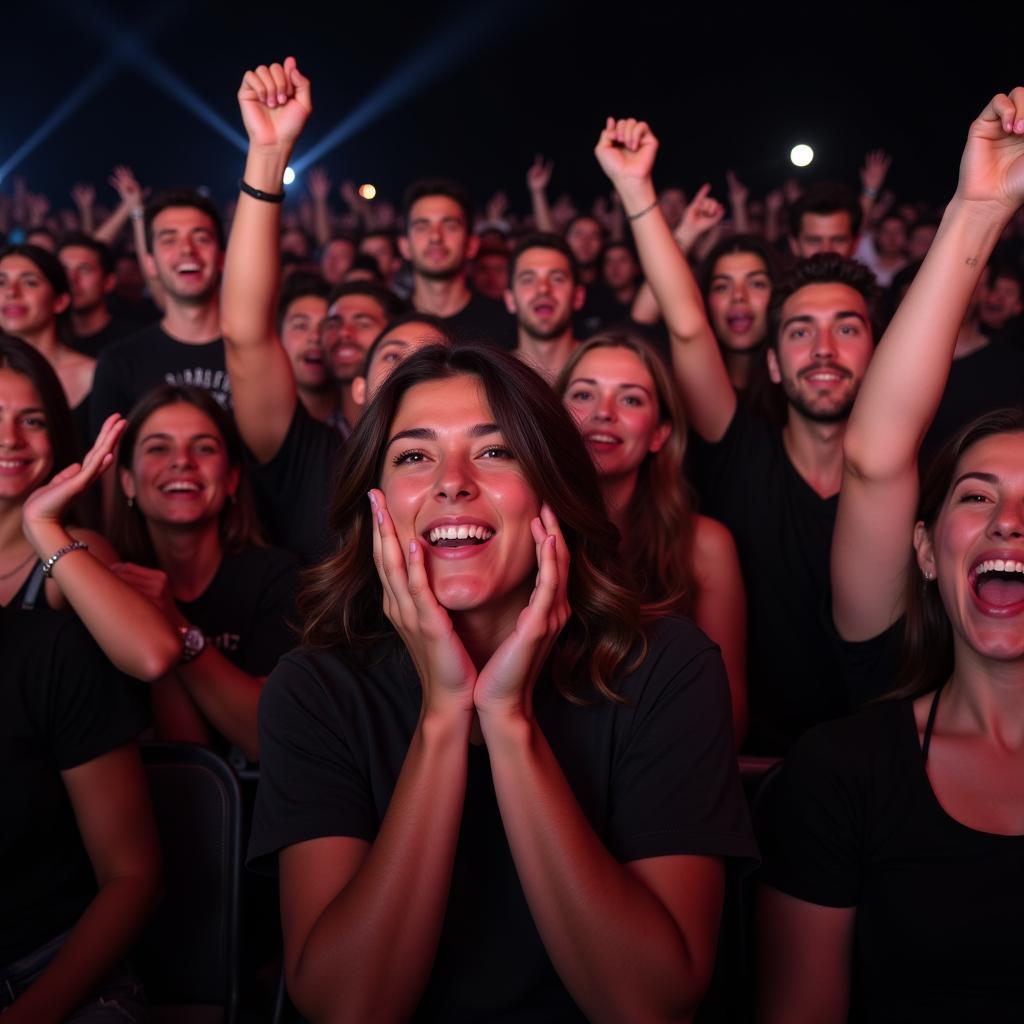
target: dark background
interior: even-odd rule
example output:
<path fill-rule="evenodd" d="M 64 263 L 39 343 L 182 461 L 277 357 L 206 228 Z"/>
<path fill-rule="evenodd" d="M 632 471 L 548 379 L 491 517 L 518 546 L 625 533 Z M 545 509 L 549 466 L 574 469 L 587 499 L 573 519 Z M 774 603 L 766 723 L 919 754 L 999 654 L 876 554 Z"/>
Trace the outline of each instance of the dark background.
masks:
<path fill-rule="evenodd" d="M 390 104 L 323 160 L 334 180 L 374 181 L 384 196 L 395 197 L 412 177 L 445 172 L 467 181 L 481 200 L 502 186 L 517 209 L 526 209 L 524 170 L 538 150 L 555 159 L 552 197 L 568 189 L 584 202 L 604 188 L 591 151 L 605 114 L 646 117 L 664 143 L 656 179 L 693 188 L 708 178 L 723 198 L 725 168 L 732 166 L 759 195 L 789 175 L 788 149 L 799 140 L 814 145 L 818 158 L 806 174 L 856 181 L 858 163 L 867 149 L 882 146 L 896 158 L 889 182 L 902 197 L 943 201 L 955 184 L 956 164 L 968 123 L 992 94 L 1024 80 L 1019 15 L 1010 5 L 962 5 L 956 23 L 924 4 L 744 6 L 720 2 L 662 8 L 624 0 L 615 8 L 534 0 L 418 4 L 372 0 L 323 8 L 302 3 L 203 4 L 188 0 L 169 5 L 28 0 L 3 11 L 4 116 L 0 122 L 0 164 L 120 46 L 130 63 L 114 66 L 102 86 L 0 182 L 5 192 L 18 174 L 61 207 L 76 180 L 96 182 L 101 203 L 115 199 L 105 182 L 114 163 L 127 162 L 145 185 L 203 184 L 218 198 L 228 198 L 241 171 L 242 154 L 184 106 L 181 88 L 160 89 L 144 73 L 162 64 L 235 130 L 241 130 L 234 95 L 245 68 L 293 53 L 313 82 L 315 110 L 296 157 L 347 116 L 397 82 Z M 125 31 L 145 37 L 144 50 Z"/>

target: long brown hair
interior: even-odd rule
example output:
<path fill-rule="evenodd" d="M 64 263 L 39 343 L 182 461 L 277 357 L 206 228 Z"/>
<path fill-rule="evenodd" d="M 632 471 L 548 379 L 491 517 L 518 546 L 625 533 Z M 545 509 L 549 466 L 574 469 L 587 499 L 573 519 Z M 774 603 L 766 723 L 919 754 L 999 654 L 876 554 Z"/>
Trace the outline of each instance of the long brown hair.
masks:
<path fill-rule="evenodd" d="M 627 511 L 627 519 L 631 526 L 628 536 L 622 538 L 621 549 L 627 570 L 645 601 L 645 608 L 652 614 L 692 614 L 698 591 L 693 571 L 693 549 L 695 525 L 693 496 L 683 471 L 687 440 L 685 417 L 675 386 L 660 358 L 647 342 L 628 332 L 608 332 L 593 336 L 575 350 L 555 382 L 555 391 L 563 398 L 577 366 L 592 351 L 599 348 L 623 348 L 635 354 L 652 377 L 657 395 L 660 424 L 670 423 L 669 436 L 659 452 L 648 454 L 639 467 L 636 487 Z"/>
<path fill-rule="evenodd" d="M 935 582 L 923 582 L 913 552 L 906 574 L 907 580 L 904 601 L 904 626 L 902 650 L 894 688 L 887 696 L 895 698 L 915 698 L 936 689 L 948 680 L 954 669 L 953 630 Z M 922 480 L 917 517 L 928 532 L 932 532 L 951 489 L 960 460 L 969 449 L 982 440 L 998 434 L 1024 434 L 1024 411 L 1015 407 L 989 412 L 971 422 L 937 451 Z"/>
<path fill-rule="evenodd" d="M 193 386 L 163 384 L 146 393 L 132 410 L 117 450 L 117 467 L 131 471 L 138 436 L 146 420 L 159 409 L 172 404 L 187 404 L 199 409 L 213 422 L 223 440 L 229 466 L 243 470 L 243 447 L 234 422 L 207 390 Z M 248 480 L 242 470 L 234 501 L 226 501 L 219 517 L 219 537 L 224 554 L 236 554 L 248 548 L 265 546 Z M 129 506 L 119 473 L 115 473 L 115 498 L 112 521 L 112 533 L 117 539 L 122 556 L 129 561 L 156 567 L 157 560 L 145 518 L 136 504 Z"/>
<path fill-rule="evenodd" d="M 372 557 L 372 528 L 367 492 L 379 484 L 390 428 L 405 393 L 417 384 L 467 375 L 480 380 L 494 419 L 537 496 L 551 507 L 561 526 L 570 555 L 568 590 L 571 616 L 552 654 L 552 679 L 559 692 L 572 702 L 584 702 L 592 688 L 605 697 L 617 700 L 613 685 L 631 650 L 645 654 L 638 601 L 617 565 L 616 530 L 606 518 L 596 474 L 574 422 L 554 394 L 538 375 L 509 354 L 487 346 L 467 345 L 454 349 L 435 344 L 416 352 L 396 368 L 370 403 L 346 445 L 336 480 L 329 521 L 338 539 L 338 551 L 307 573 L 298 601 L 306 646 L 344 646 L 362 651 L 395 632 L 383 614 L 382 588 Z"/>

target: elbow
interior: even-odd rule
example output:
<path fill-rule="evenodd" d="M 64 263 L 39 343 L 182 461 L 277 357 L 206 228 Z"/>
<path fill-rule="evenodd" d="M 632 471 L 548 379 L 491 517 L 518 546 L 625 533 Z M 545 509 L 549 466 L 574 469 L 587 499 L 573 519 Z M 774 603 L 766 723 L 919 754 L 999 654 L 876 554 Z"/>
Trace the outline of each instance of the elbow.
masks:
<path fill-rule="evenodd" d="M 165 639 L 145 645 L 132 667 L 123 669 L 141 681 L 151 683 L 160 680 L 178 664 L 181 656 L 181 641 L 174 633 L 168 632 Z"/>

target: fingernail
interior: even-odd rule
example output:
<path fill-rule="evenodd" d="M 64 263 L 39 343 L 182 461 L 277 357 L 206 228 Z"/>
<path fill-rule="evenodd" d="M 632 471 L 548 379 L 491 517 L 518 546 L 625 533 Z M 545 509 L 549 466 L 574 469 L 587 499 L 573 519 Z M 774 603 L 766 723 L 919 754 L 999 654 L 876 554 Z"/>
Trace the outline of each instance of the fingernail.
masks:
<path fill-rule="evenodd" d="M 1024 118 L 1021 118 L 1016 121 L 1015 127 L 1015 131 L 1019 133 L 1024 132 Z"/>
<path fill-rule="evenodd" d="M 412 555 L 418 550 L 418 546 L 416 540 L 412 539 L 409 544 L 409 550 Z"/>
<path fill-rule="evenodd" d="M 382 511 L 378 510 L 377 513 L 377 520 L 379 524 L 383 524 L 383 515 Z"/>
<path fill-rule="evenodd" d="M 375 496 L 372 492 L 366 492 L 372 507 L 375 508 L 377 507 L 377 504 Z"/>
<path fill-rule="evenodd" d="M 283 93 L 279 93 L 277 98 L 279 104 L 284 105 L 287 101 L 287 96 Z"/>

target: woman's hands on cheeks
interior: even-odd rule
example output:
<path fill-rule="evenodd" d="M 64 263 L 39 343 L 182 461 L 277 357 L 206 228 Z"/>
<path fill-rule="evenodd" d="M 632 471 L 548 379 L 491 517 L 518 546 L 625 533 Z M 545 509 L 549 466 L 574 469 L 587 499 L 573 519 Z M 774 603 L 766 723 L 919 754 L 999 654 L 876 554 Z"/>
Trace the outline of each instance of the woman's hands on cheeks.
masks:
<path fill-rule="evenodd" d="M 1015 211 L 1024 199 L 1024 87 L 1017 87 L 1009 95 L 1001 94 L 996 95 L 970 127 L 966 146 L 961 160 L 957 197 L 966 201 L 999 204 L 1008 214 Z"/>
<path fill-rule="evenodd" d="M 527 605 L 519 614 L 514 630 L 505 638 L 480 672 L 473 693 L 473 700 L 485 733 L 489 722 L 499 719 L 529 720 L 532 716 L 532 696 L 534 684 L 558 637 L 571 615 L 567 592 L 568 581 L 569 553 L 554 512 L 544 503 L 540 516 L 531 521 L 531 529 L 536 546 L 538 569 L 534 588 Z"/>
<path fill-rule="evenodd" d="M 408 553 L 404 553 L 381 491 L 375 488 L 369 492 L 373 535 L 373 558 L 382 584 L 384 613 L 400 635 L 414 662 L 423 689 L 423 712 L 468 713 L 473 709 L 473 689 L 476 678 L 476 670 L 446 611 L 435 598 L 427 578 L 421 540 L 411 540 Z"/>

